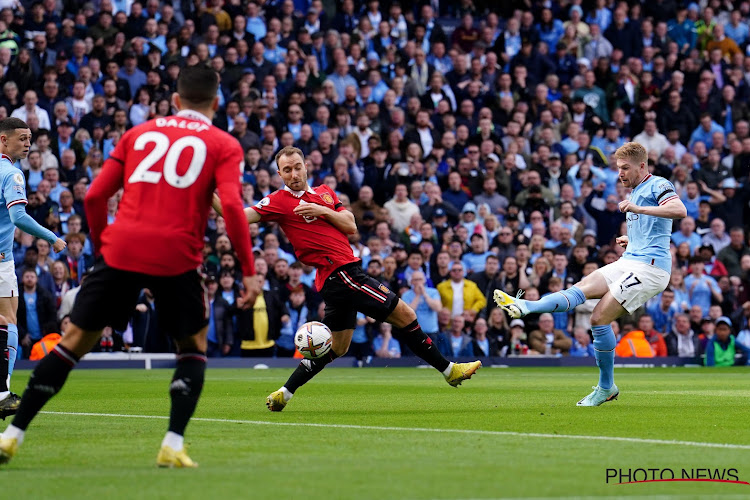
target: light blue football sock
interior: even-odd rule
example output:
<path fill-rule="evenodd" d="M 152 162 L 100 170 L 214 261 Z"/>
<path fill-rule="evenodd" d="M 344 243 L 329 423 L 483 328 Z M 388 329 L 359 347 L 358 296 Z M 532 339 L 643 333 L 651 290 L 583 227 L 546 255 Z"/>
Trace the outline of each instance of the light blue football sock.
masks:
<path fill-rule="evenodd" d="M 616 337 L 610 325 L 599 325 L 592 326 L 593 338 L 594 336 L 593 344 L 595 351 L 596 362 L 600 372 L 599 383 L 599 387 L 603 389 L 610 389 L 614 383 L 614 362 L 616 342 Z"/>
<path fill-rule="evenodd" d="M 525 301 L 525 305 L 527 306 L 529 313 L 564 312 L 569 311 L 586 301 L 586 297 L 579 287 L 574 286 L 568 289 L 547 295 L 536 301 Z"/>
<path fill-rule="evenodd" d="M 8 372 L 9 376 L 12 375 L 13 370 L 17 355 L 18 343 L 19 339 L 18 328 L 16 324 L 8 324 L 8 336 L 9 358 L 9 367 Z"/>

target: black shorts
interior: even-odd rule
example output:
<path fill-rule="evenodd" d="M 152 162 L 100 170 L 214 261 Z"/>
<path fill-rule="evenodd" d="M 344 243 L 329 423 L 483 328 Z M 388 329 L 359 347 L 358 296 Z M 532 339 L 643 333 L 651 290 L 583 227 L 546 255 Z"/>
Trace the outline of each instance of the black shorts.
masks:
<path fill-rule="evenodd" d="M 175 276 L 162 277 L 115 269 L 100 260 L 84 281 L 78 294 L 71 315 L 71 322 L 85 331 L 98 331 L 109 325 L 116 330 L 124 330 L 133 315 L 142 289 L 148 288 L 154 296 L 160 332 L 178 340 L 190 337 L 195 334 L 208 324 L 209 315 L 207 291 L 204 282 L 204 277 L 197 269 Z"/>
<path fill-rule="evenodd" d="M 385 321 L 397 306 L 399 299 L 397 295 L 387 287 L 365 273 L 361 266 L 361 260 L 343 266 L 335 270 L 325 281 L 321 293 L 326 305 L 324 322 L 333 332 L 356 328 L 356 314 L 360 312 L 379 321 Z"/>

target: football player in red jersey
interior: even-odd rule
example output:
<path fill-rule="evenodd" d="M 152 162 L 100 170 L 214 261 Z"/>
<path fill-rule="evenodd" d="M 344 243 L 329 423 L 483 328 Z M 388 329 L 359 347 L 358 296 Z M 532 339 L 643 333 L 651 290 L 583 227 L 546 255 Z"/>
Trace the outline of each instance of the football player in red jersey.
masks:
<path fill-rule="evenodd" d="M 177 365 L 170 387 L 171 407 L 169 428 L 157 457 L 157 465 L 167 467 L 196 467 L 183 447 L 183 434 L 199 400 L 205 374 L 209 309 L 204 278 L 200 271 L 204 235 L 213 192 L 217 187 L 222 196 L 226 225 L 242 265 L 244 290 L 238 306 L 249 308 L 262 288 L 254 275 L 254 263 L 240 197 L 240 176 L 243 152 L 237 140 L 210 124 L 217 105 L 218 76 L 213 70 L 194 66 L 181 70 L 172 103 L 179 111 L 176 116 L 151 120 L 128 131 L 120 141 L 89 190 L 85 202 L 94 247 L 101 257 L 83 284 L 71 314 L 71 324 L 57 347 L 39 363 L 32 375 L 13 422 L 0 437 L 0 463 L 9 461 L 20 446 L 29 423 L 48 400 L 60 390 L 73 367 L 97 342 L 104 326 L 125 329 L 143 287 L 150 289 L 154 295 L 161 331 L 173 337 L 178 348 Z M 116 221 L 107 227 L 107 200 L 123 187 L 123 192 Z"/>
<path fill-rule="evenodd" d="M 452 363 L 443 357 L 427 335 L 423 333 L 413 310 L 387 287 L 364 273 L 360 260 L 354 256 L 346 235 L 357 232 L 354 215 L 344 208 L 334 191 L 324 184 L 314 189 L 308 187 L 306 166 L 303 153 L 295 147 L 285 147 L 277 153 L 275 158 L 284 187 L 264 198 L 254 206 L 244 209 L 248 222 L 271 221 L 277 222 L 291 243 L 300 261 L 317 269 L 315 284 L 326 304 L 324 322 L 333 332 L 332 349 L 322 358 L 302 361 L 282 388 L 268 396 L 266 404 L 271 411 L 281 411 L 297 389 L 311 379 L 329 363 L 347 352 L 356 323 L 356 315 L 358 311 L 379 321 L 386 321 L 402 331 L 395 335 L 417 355 L 444 374 L 449 384 L 455 387 L 472 376 L 481 365 L 480 360 L 469 363 Z M 214 196 L 214 209 L 221 211 L 220 199 Z"/>

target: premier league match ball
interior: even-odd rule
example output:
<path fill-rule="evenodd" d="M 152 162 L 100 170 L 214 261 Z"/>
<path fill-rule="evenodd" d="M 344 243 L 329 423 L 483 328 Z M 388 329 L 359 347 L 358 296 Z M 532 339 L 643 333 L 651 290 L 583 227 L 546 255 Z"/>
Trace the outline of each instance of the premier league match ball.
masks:
<path fill-rule="evenodd" d="M 307 322 L 295 333 L 294 341 L 297 348 L 302 355 L 308 359 L 314 359 L 322 357 L 330 351 L 332 344 L 332 336 L 331 331 L 325 324 L 318 322 Z"/>

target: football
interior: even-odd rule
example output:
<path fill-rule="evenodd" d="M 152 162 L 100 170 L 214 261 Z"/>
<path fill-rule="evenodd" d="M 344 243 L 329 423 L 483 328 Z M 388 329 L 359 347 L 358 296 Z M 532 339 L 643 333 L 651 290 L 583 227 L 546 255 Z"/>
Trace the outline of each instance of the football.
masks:
<path fill-rule="evenodd" d="M 297 348 L 302 355 L 308 359 L 314 359 L 319 358 L 330 351 L 332 344 L 332 335 L 330 330 L 325 324 L 318 322 L 307 322 L 295 333 L 294 341 Z"/>

